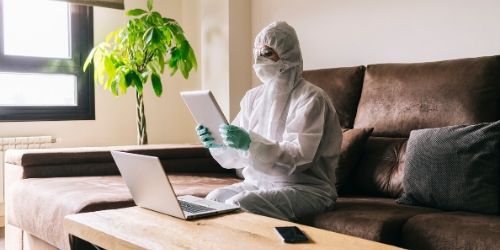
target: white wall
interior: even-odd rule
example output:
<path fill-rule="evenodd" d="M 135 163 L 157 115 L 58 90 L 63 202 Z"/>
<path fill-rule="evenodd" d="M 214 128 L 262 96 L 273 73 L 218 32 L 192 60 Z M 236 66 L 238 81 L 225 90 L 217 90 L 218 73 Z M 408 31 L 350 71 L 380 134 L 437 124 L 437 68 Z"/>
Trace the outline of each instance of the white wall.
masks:
<path fill-rule="evenodd" d="M 229 81 L 231 86 L 229 93 L 230 99 L 230 117 L 232 121 L 240 111 L 240 102 L 247 90 L 251 87 L 253 71 L 252 65 L 253 61 L 252 53 L 253 49 L 253 40 L 251 32 L 252 23 L 251 16 L 251 0 L 229 0 L 229 36 L 230 44 L 229 48 L 230 66 L 230 77 Z"/>
<path fill-rule="evenodd" d="M 230 48 L 229 33 L 229 0 L 201 0 L 201 18 L 202 22 L 201 29 L 201 41 L 203 54 L 201 59 L 202 67 L 202 88 L 211 90 L 213 93 L 226 117 L 230 115 L 230 103 L 229 92 L 230 88 L 229 83 L 230 75 L 229 46 Z"/>
<path fill-rule="evenodd" d="M 252 62 L 251 53 L 252 49 L 251 26 L 251 18 L 250 14 L 251 4 L 251 0 L 201 0 L 202 15 L 201 19 L 202 67 L 202 89 L 210 89 L 213 93 L 226 117 L 230 120 L 234 119 L 240 109 L 239 104 L 242 97 L 251 86 L 252 78 Z"/>
<path fill-rule="evenodd" d="M 61 139 L 54 147 L 94 146 L 136 144 L 135 105 L 135 96 L 131 88 L 125 96 L 114 97 L 108 92 L 103 90 L 101 86 L 95 86 L 95 101 L 96 119 L 89 121 L 59 121 L 37 122 L 0 122 L 0 137 L 5 137 L 39 135 L 50 135 Z M 198 142 L 193 132 L 195 125 L 188 111 L 179 96 L 179 91 L 200 88 L 200 75 L 199 70 L 191 76 L 190 80 L 185 80 L 179 75 L 172 78 L 167 72 L 162 78 L 164 85 L 164 93 L 161 98 L 155 97 L 149 82 L 145 89 L 145 104 L 148 133 L 150 143 L 193 143 Z M 114 30 L 125 23 L 124 11 L 102 8 L 94 8 L 94 39 L 96 43 L 102 41 L 107 33 Z M 155 8 L 163 14 L 177 19 L 182 25 L 184 21 L 183 3 L 188 6 L 190 1 L 174 0 L 159 0 L 154 2 Z M 187 36 L 199 57 L 200 49 L 199 25 L 196 21 L 196 14 L 193 22 L 192 12 L 185 12 L 188 24 L 184 27 Z M 125 0 L 126 9 L 138 7 L 145 8 L 145 1 Z"/>
<path fill-rule="evenodd" d="M 254 38 L 258 31 L 273 20 L 284 20 L 296 28 L 301 43 L 305 69 L 347 66 L 376 63 L 393 62 L 415 62 L 487 55 L 500 54 L 500 1 L 496 0 L 405 0 L 380 0 L 374 1 L 360 0 L 252 0 L 252 31 Z"/>

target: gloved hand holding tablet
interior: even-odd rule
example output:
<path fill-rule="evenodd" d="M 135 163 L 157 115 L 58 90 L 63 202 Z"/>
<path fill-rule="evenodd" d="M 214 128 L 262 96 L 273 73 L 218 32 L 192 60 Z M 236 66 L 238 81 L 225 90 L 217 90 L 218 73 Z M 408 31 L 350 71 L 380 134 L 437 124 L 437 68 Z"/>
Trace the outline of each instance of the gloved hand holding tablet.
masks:
<path fill-rule="evenodd" d="M 210 90 L 201 90 L 199 91 L 188 91 L 179 93 L 183 99 L 197 124 L 201 125 L 202 127 L 197 126 L 196 131 L 205 147 L 215 147 L 223 145 L 223 140 L 218 129 L 220 125 L 228 124 L 228 123 L 218 104 Z"/>

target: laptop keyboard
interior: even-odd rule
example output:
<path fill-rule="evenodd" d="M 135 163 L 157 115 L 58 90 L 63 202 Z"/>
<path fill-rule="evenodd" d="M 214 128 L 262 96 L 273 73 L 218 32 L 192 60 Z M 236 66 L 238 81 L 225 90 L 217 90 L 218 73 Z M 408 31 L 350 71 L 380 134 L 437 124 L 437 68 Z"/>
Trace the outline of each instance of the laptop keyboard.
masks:
<path fill-rule="evenodd" d="M 215 209 L 208 207 L 195 204 L 179 200 L 179 203 L 183 211 L 185 211 L 191 213 L 198 213 L 211 211 L 215 210 Z"/>

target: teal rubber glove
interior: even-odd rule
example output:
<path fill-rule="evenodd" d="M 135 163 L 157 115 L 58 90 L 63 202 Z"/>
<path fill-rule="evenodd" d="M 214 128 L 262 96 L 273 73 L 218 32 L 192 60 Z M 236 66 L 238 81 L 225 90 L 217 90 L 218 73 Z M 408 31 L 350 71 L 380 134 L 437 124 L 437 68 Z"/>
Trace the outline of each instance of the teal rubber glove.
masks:
<path fill-rule="evenodd" d="M 250 146 L 251 141 L 250 136 L 248 132 L 242 128 L 234 125 L 230 125 L 224 124 L 219 127 L 219 132 L 220 132 L 225 144 L 230 147 L 243 150 L 248 150 Z"/>
<path fill-rule="evenodd" d="M 196 127 L 196 132 L 200 140 L 204 146 L 204 147 L 209 148 L 218 148 L 223 146 L 219 144 L 217 144 L 214 142 L 214 138 L 211 136 L 211 132 L 207 128 L 200 124 Z"/>

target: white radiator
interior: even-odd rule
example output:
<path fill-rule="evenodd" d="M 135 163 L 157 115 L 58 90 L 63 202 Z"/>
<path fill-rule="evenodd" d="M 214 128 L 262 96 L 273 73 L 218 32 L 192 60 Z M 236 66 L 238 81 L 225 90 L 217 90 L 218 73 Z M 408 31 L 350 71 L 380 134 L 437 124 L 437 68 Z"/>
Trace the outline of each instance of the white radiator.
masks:
<path fill-rule="evenodd" d="M 8 149 L 33 149 L 46 148 L 50 147 L 50 144 L 57 142 L 56 138 L 49 136 L 30 136 L 28 137 L 6 137 L 0 138 L 0 151 L 4 151 Z"/>
<path fill-rule="evenodd" d="M 27 137 L 0 137 L 0 217 L 4 216 L 3 210 L 4 196 L 4 156 L 4 151 L 8 149 L 33 149 L 48 148 L 52 144 L 57 142 L 56 138 L 49 136 L 29 136 Z"/>

